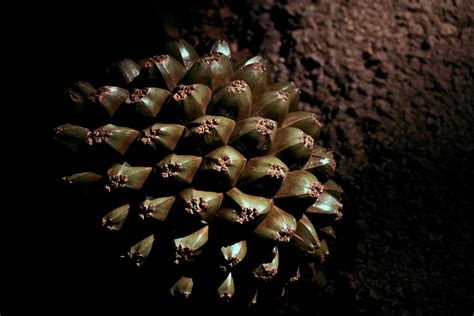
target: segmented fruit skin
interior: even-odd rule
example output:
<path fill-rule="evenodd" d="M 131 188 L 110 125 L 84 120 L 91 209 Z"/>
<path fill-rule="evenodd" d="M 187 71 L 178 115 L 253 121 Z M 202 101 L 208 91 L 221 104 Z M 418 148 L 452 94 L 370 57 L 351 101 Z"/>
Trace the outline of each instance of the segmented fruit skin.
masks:
<path fill-rule="evenodd" d="M 117 236 L 123 250 L 120 255 L 139 268 L 152 270 L 172 296 L 185 298 L 194 297 L 210 300 L 231 300 L 244 303 L 258 302 L 263 292 L 284 293 L 289 284 L 308 277 L 324 261 L 335 238 L 333 222 L 341 218 L 341 202 L 342 190 L 331 178 L 335 172 L 336 164 L 331 151 L 316 144 L 322 125 L 314 113 L 298 111 L 299 91 L 292 82 L 272 83 L 268 81 L 268 63 L 260 56 L 231 63 L 231 51 L 226 41 L 217 41 L 207 54 L 200 57 L 192 46 L 184 40 L 168 43 L 166 54 L 156 55 L 138 62 L 126 58 L 107 67 L 106 80 L 123 85 L 97 87 L 85 82 L 77 82 L 66 94 L 65 108 L 70 110 L 68 122 L 54 129 L 54 137 L 65 159 L 72 158 L 71 173 L 62 177 L 65 183 L 76 189 L 75 194 L 85 194 L 96 212 L 101 226 Z"/>

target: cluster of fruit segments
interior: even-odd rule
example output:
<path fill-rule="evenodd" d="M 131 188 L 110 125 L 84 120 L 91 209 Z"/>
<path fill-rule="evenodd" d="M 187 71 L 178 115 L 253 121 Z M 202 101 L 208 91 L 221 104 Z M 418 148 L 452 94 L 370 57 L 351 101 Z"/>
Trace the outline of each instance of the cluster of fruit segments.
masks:
<path fill-rule="evenodd" d="M 75 163 L 70 174 L 62 179 L 97 202 L 102 227 L 118 235 L 125 245 L 122 255 L 139 267 L 151 269 L 161 267 L 166 285 L 173 296 L 192 297 L 195 293 L 225 300 L 240 296 L 254 302 L 263 288 L 283 288 L 298 279 L 308 266 L 322 263 L 328 254 L 328 247 L 335 238 L 332 223 L 341 217 L 341 189 L 331 178 L 335 171 L 335 161 L 331 151 L 316 144 L 322 126 L 315 114 L 298 110 L 299 91 L 292 82 L 269 83 L 268 62 L 259 56 L 232 64 L 229 46 L 225 41 L 217 41 L 207 54 L 200 57 L 189 43 L 181 40 L 167 44 L 166 53 L 137 62 L 126 58 L 108 67 L 106 76 L 115 86 L 95 87 L 85 82 L 78 82 L 66 92 L 69 123 L 55 127 L 54 138 Z"/>

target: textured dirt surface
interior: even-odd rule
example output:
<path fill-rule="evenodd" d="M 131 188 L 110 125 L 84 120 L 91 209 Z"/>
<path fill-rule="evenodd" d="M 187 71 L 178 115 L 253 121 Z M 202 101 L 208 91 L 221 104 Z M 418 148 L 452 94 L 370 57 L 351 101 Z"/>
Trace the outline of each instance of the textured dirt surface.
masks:
<path fill-rule="evenodd" d="M 293 80 L 301 89 L 301 107 L 319 113 L 325 125 L 321 143 L 333 148 L 338 161 L 338 179 L 345 189 L 345 217 L 338 227 L 338 241 L 327 269 L 324 289 L 309 284 L 291 306 L 278 306 L 274 312 L 279 314 L 302 315 L 356 314 L 361 313 L 390 315 L 469 314 L 474 312 L 474 256 L 472 211 L 474 142 L 474 7 L 470 0 L 434 1 L 364 1 L 300 0 L 288 1 L 267 0 L 263 1 L 214 1 L 198 3 L 141 4 L 131 8 L 115 7 L 75 8 L 72 15 L 67 7 L 56 19 L 72 36 L 61 39 L 53 54 L 75 62 L 51 70 L 60 79 L 58 92 L 78 79 L 91 77 L 92 70 L 119 56 L 143 57 L 158 51 L 169 37 L 183 37 L 195 43 L 218 38 L 229 39 L 235 51 L 242 55 L 260 54 L 268 58 L 274 66 L 274 78 L 280 81 Z M 67 279 L 53 283 L 59 287 L 94 280 L 108 261 L 84 278 L 70 275 L 79 269 L 91 270 L 94 263 L 69 252 L 70 269 L 60 273 Z M 77 235 L 72 245 L 88 252 L 79 237 L 88 234 L 76 228 L 60 231 L 68 236 Z M 96 294 L 107 289 L 102 285 L 91 292 Z"/>

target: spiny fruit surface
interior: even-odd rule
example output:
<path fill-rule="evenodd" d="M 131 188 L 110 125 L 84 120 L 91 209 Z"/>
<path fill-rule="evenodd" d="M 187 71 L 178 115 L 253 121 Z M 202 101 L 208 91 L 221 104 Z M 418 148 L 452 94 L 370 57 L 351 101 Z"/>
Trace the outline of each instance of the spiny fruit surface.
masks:
<path fill-rule="evenodd" d="M 62 179 L 80 194 L 85 194 L 94 206 L 100 225 L 114 236 L 121 256 L 139 268 L 152 270 L 157 286 L 165 287 L 171 296 L 176 297 L 256 303 L 263 297 L 278 297 L 285 294 L 289 285 L 311 275 L 326 258 L 335 236 L 332 223 L 341 217 L 341 188 L 331 180 L 335 170 L 335 162 L 331 151 L 316 144 L 322 126 L 314 113 L 298 111 L 299 91 L 291 82 L 269 83 L 268 63 L 260 56 L 232 63 L 228 43 L 218 40 L 207 55 L 200 57 L 188 42 L 181 40 L 167 45 L 166 54 L 153 56 L 138 63 L 129 59 L 119 61 L 108 68 L 106 78 L 115 85 L 96 87 L 86 82 L 78 82 L 67 91 L 68 122 L 55 128 L 54 137 L 70 164 L 69 173 Z"/>

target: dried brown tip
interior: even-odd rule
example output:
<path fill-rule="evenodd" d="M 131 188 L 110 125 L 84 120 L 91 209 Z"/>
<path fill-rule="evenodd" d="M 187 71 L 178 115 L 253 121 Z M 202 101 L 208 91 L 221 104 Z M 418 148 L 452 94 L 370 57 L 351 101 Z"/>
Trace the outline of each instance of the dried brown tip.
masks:
<path fill-rule="evenodd" d="M 269 268 L 270 267 L 263 267 L 260 269 L 257 270 L 259 271 L 254 271 L 253 274 L 255 278 L 265 281 L 273 279 L 276 275 L 278 271 L 277 268 L 273 267 Z"/>
<path fill-rule="evenodd" d="M 90 145 L 99 144 L 104 143 L 110 141 L 110 139 L 113 134 L 112 130 L 107 130 L 99 129 L 92 132 L 88 132 L 87 137 L 87 143 Z"/>
<path fill-rule="evenodd" d="M 159 137 L 161 133 L 160 129 L 153 129 L 149 131 L 145 131 L 144 136 L 139 140 L 144 144 L 148 145 L 150 144 Z"/>
<path fill-rule="evenodd" d="M 238 259 L 234 257 L 229 257 L 231 258 L 225 259 L 225 262 L 221 265 L 219 265 L 219 269 L 224 272 L 226 272 L 236 265 L 240 262 L 239 259 Z"/>
<path fill-rule="evenodd" d="M 191 292 L 189 291 L 182 292 L 174 290 L 175 289 L 171 289 L 170 292 L 170 293 L 172 296 L 176 296 L 178 295 L 184 298 L 185 299 L 186 299 L 190 296 Z"/>
<path fill-rule="evenodd" d="M 220 299 L 230 299 L 232 297 L 231 293 L 227 292 L 222 292 L 224 293 L 220 293 L 219 296 Z"/>
<path fill-rule="evenodd" d="M 88 100 L 92 102 L 103 102 L 103 99 L 107 96 L 111 95 L 111 91 L 110 87 L 106 86 L 92 91 L 90 95 L 88 96 Z"/>
<path fill-rule="evenodd" d="M 297 87 L 293 81 L 290 81 L 290 85 L 294 88 L 295 88 L 296 91 L 299 95 L 301 92 L 301 90 Z"/>
<path fill-rule="evenodd" d="M 232 164 L 231 158 L 226 154 L 225 154 L 218 158 L 218 159 L 214 165 L 212 169 L 218 172 L 227 172 L 229 168 Z"/>
<path fill-rule="evenodd" d="M 65 130 L 65 128 L 61 126 L 54 128 L 54 130 L 53 130 L 56 135 L 58 135 L 62 134 Z"/>
<path fill-rule="evenodd" d="M 104 227 L 108 230 L 109 230 L 109 231 L 114 229 L 114 223 L 112 219 L 108 218 L 104 219 L 102 219 L 101 224 Z"/>
<path fill-rule="evenodd" d="M 181 165 L 177 163 L 168 163 L 164 165 L 164 169 L 161 175 L 163 178 L 167 178 L 175 176 L 182 170 Z"/>
<path fill-rule="evenodd" d="M 128 104 L 132 104 L 140 102 L 142 98 L 146 96 L 148 94 L 149 90 L 148 88 L 143 88 L 145 89 L 134 89 L 131 95 L 127 98 L 125 102 Z"/>
<path fill-rule="evenodd" d="M 305 134 L 301 136 L 301 140 L 304 144 L 304 146 L 310 149 L 312 149 L 314 145 L 314 141 L 313 137 L 310 136 L 306 134 Z"/>
<path fill-rule="evenodd" d="M 286 92 L 282 90 L 278 90 L 277 93 L 277 97 L 279 100 L 288 101 L 290 97 L 290 95 Z"/>
<path fill-rule="evenodd" d="M 273 178 L 281 178 L 285 177 L 289 169 L 284 166 L 277 164 L 273 163 L 267 171 L 266 174 L 272 177 Z"/>
<path fill-rule="evenodd" d="M 143 220 L 148 217 L 153 213 L 154 209 L 154 207 L 152 207 L 150 200 L 146 200 L 140 206 L 140 210 L 138 216 L 141 220 Z"/>
<path fill-rule="evenodd" d="M 185 211 L 190 214 L 198 214 L 204 211 L 206 211 L 206 207 L 207 207 L 209 203 L 206 201 L 201 198 L 203 197 L 198 197 L 200 198 L 194 198 L 191 200 L 186 202 L 187 206 L 186 208 L 185 206 Z"/>
<path fill-rule="evenodd" d="M 310 246 L 307 252 L 309 253 L 307 254 L 311 254 L 312 253 L 317 249 L 321 247 L 321 242 L 319 240 L 315 240 Z"/>
<path fill-rule="evenodd" d="M 249 222 L 253 220 L 258 216 L 258 212 L 256 208 L 244 208 L 246 207 L 242 208 L 238 215 L 238 217 L 236 220 L 237 223 L 242 224 Z"/>
<path fill-rule="evenodd" d="M 294 276 L 292 276 L 289 280 L 289 282 L 297 282 L 300 278 L 301 276 L 300 269 L 298 268 Z"/>
<path fill-rule="evenodd" d="M 253 63 L 255 64 L 251 64 L 250 67 L 254 70 L 258 71 L 259 72 L 265 72 L 266 70 L 266 66 L 264 64 L 258 63 Z"/>
<path fill-rule="evenodd" d="M 325 154 L 330 158 L 325 158 L 320 162 L 329 162 L 329 164 L 332 170 L 335 171 L 336 167 L 336 162 L 334 158 L 333 151 L 330 149 L 325 149 Z"/>
<path fill-rule="evenodd" d="M 128 176 L 126 175 L 112 175 L 114 176 L 110 177 L 108 182 L 104 187 L 107 192 L 111 192 L 114 189 L 123 188 L 125 187 L 128 180 Z"/>
<path fill-rule="evenodd" d="M 214 52 L 214 53 L 207 55 L 207 54 L 200 58 L 199 61 L 207 64 L 211 64 L 212 63 L 220 60 L 221 56 L 223 56 L 223 54 L 219 52 Z"/>
<path fill-rule="evenodd" d="M 140 252 L 136 251 L 129 251 L 127 254 L 127 255 L 131 261 L 135 263 L 138 267 L 142 267 L 144 263 L 144 258 L 142 254 Z"/>
<path fill-rule="evenodd" d="M 200 124 L 196 129 L 196 133 L 199 134 L 208 134 L 212 132 L 219 124 L 220 123 L 220 119 L 216 118 L 212 118 L 214 119 L 209 119 L 203 120 L 198 124 Z"/>
<path fill-rule="evenodd" d="M 149 68 L 153 66 L 158 64 L 162 64 L 169 60 L 169 56 L 167 55 L 155 55 L 155 56 L 148 58 L 144 64 L 143 65 L 144 68 Z"/>
<path fill-rule="evenodd" d="M 312 197 L 318 198 L 322 192 L 324 187 L 323 186 L 321 183 L 317 182 L 313 182 L 309 185 L 308 190 L 309 188 L 309 195 Z"/>
<path fill-rule="evenodd" d="M 192 93 L 195 89 L 195 85 L 179 85 L 178 88 L 178 90 L 173 94 L 173 98 L 177 101 L 183 101 L 188 96 L 192 94 Z"/>
<path fill-rule="evenodd" d="M 246 82 L 242 80 L 234 80 L 231 84 L 227 89 L 228 92 L 235 94 L 244 92 L 248 86 Z"/>
<path fill-rule="evenodd" d="M 286 226 L 282 231 L 278 231 L 273 238 L 275 240 L 279 242 L 285 242 L 283 243 L 289 242 L 295 231 L 292 227 L 288 226 Z"/>
<path fill-rule="evenodd" d="M 72 178 L 67 176 L 66 176 L 62 178 L 60 179 L 68 184 L 73 184 Z"/>
<path fill-rule="evenodd" d="M 268 136 L 272 134 L 273 130 L 276 128 L 276 124 L 274 121 L 267 119 L 261 119 L 257 121 L 256 128 L 261 134 L 266 135 Z"/>
<path fill-rule="evenodd" d="M 175 251 L 175 259 L 174 263 L 177 265 L 184 262 L 189 262 L 192 256 L 192 250 L 189 248 L 178 245 Z"/>
<path fill-rule="evenodd" d="M 312 118 L 315 124 L 320 128 L 322 127 L 322 123 L 320 121 L 320 116 L 314 113 L 312 114 Z"/>

